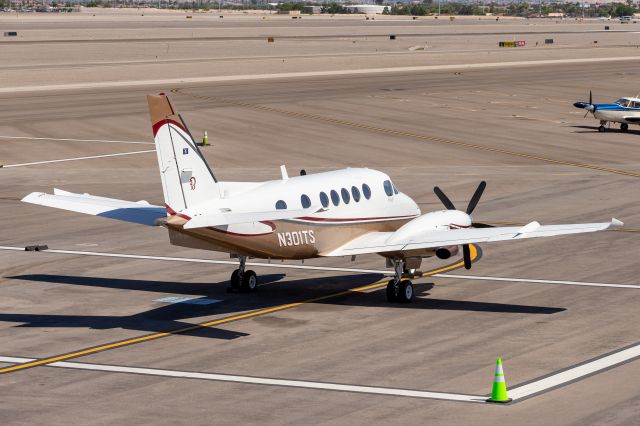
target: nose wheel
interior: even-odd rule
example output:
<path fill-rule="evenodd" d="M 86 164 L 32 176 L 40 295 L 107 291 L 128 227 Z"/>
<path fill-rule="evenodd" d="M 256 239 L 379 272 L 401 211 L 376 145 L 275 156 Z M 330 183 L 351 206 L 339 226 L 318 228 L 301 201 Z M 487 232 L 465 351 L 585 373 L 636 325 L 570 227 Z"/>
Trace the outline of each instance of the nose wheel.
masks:
<path fill-rule="evenodd" d="M 241 292 L 245 293 L 257 291 L 258 281 L 257 274 L 252 270 L 245 270 L 246 262 L 246 256 L 240 256 L 240 265 L 238 269 L 234 270 L 231 275 L 229 288 L 227 288 L 227 292 Z"/>
<path fill-rule="evenodd" d="M 394 279 L 387 284 L 386 291 L 386 296 L 389 303 L 409 303 L 412 301 L 414 294 L 413 286 L 411 281 L 407 279 L 402 280 L 402 276 L 404 269 L 404 260 L 394 260 L 394 266 L 395 272 Z"/>

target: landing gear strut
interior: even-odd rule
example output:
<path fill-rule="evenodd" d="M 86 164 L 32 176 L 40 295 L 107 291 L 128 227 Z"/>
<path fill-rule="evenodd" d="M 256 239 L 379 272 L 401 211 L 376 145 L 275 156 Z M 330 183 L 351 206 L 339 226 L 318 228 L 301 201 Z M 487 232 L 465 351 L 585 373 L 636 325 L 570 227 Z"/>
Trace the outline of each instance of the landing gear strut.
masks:
<path fill-rule="evenodd" d="M 412 301 L 414 293 L 411 281 L 407 279 L 403 280 L 402 278 L 405 267 L 404 260 L 398 259 L 394 259 L 393 261 L 395 273 L 393 280 L 388 283 L 386 289 L 386 294 L 388 302 L 407 303 Z"/>
<path fill-rule="evenodd" d="M 604 132 L 606 131 L 606 127 L 604 126 L 608 123 L 605 121 L 601 120 L 600 122 L 600 126 L 598 127 L 598 131 L 600 132 Z"/>
<path fill-rule="evenodd" d="M 247 256 L 239 256 L 240 263 L 239 268 L 233 271 L 230 281 L 230 285 L 226 291 L 231 292 L 237 291 L 240 292 L 252 292 L 256 291 L 258 282 L 256 273 L 252 270 L 245 271 Z"/>
<path fill-rule="evenodd" d="M 620 128 L 622 132 L 627 132 L 628 130 L 628 124 L 626 123 L 621 123 Z"/>

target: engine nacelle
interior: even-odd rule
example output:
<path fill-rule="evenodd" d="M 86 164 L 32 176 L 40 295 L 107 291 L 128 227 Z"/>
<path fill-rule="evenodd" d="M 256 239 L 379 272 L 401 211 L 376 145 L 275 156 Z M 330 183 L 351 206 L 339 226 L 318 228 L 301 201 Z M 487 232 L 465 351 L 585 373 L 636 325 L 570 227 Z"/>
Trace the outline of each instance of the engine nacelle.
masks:
<path fill-rule="evenodd" d="M 444 259 L 442 260 L 448 259 L 453 256 L 457 255 L 459 251 L 459 247 L 457 245 L 455 246 L 449 246 L 437 248 L 435 251 L 436 256 L 440 259 Z"/>
<path fill-rule="evenodd" d="M 426 232 L 450 230 L 452 227 L 459 228 L 466 228 L 471 226 L 471 220 L 470 216 L 463 212 L 455 210 L 445 210 L 428 213 L 420 216 L 410 221 L 397 230 L 389 239 L 389 243 L 393 243 L 397 241 L 405 241 Z"/>

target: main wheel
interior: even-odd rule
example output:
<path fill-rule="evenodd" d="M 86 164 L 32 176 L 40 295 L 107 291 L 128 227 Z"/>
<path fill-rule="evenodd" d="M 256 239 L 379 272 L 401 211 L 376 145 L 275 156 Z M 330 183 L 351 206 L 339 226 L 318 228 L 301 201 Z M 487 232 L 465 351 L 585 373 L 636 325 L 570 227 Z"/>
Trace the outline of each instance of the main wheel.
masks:
<path fill-rule="evenodd" d="M 604 125 L 601 125 L 598 127 L 598 131 L 601 132 L 605 132 L 606 129 Z"/>
<path fill-rule="evenodd" d="M 620 128 L 622 132 L 624 132 L 628 131 L 628 124 L 626 123 L 621 123 Z"/>
<path fill-rule="evenodd" d="M 242 281 L 240 288 L 242 292 L 253 292 L 257 290 L 258 281 L 256 273 L 252 270 L 248 270 L 243 274 Z"/>
<path fill-rule="evenodd" d="M 387 285 L 386 289 L 386 293 L 387 301 L 391 303 L 394 303 L 398 301 L 395 294 L 395 287 L 393 281 L 390 281 Z"/>
<path fill-rule="evenodd" d="M 232 291 L 240 289 L 241 285 L 239 273 L 239 269 L 235 269 L 231 275 L 229 288 L 228 286 L 227 290 L 228 292 L 232 292 Z"/>
<path fill-rule="evenodd" d="M 399 288 L 398 301 L 401 303 L 408 303 L 412 301 L 414 293 L 412 284 L 410 280 L 405 280 L 400 282 Z"/>

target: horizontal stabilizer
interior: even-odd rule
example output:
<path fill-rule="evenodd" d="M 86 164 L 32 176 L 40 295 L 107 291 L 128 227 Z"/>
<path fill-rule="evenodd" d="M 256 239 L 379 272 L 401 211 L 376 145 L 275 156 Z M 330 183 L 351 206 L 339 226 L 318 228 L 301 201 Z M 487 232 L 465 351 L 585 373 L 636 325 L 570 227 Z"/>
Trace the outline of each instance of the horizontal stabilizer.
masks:
<path fill-rule="evenodd" d="M 151 205 L 145 201 L 134 202 L 90 195 L 88 194 L 78 194 L 56 189 L 54 189 L 54 195 L 40 192 L 33 192 L 22 199 L 23 202 L 51 207 L 76 212 L 134 223 L 152 226 L 156 224 L 156 220 L 166 218 L 166 211 L 164 207 Z"/>
<path fill-rule="evenodd" d="M 184 229 L 190 229 L 221 226 L 235 224 L 257 222 L 265 221 L 293 219 L 303 217 L 318 212 L 321 208 L 313 206 L 305 209 L 291 210 L 279 210 L 255 212 L 236 212 L 232 211 L 224 212 L 212 212 L 200 215 L 195 215 L 184 225 Z"/>

